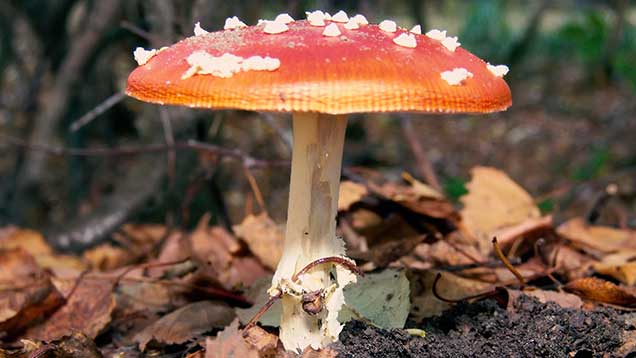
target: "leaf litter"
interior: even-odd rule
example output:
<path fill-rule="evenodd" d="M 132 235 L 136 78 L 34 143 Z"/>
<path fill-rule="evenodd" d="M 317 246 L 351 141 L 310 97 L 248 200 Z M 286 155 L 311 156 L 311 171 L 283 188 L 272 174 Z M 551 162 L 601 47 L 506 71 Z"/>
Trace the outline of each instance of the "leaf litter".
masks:
<path fill-rule="evenodd" d="M 475 167 L 459 206 L 406 172 L 399 181 L 389 181 L 380 174 L 366 169 L 357 171 L 340 185 L 339 232 L 351 247 L 350 253 L 367 275 L 345 290 L 346 307 L 339 318 L 348 322 L 339 342 L 324 350 L 303 352 L 304 357 L 430 356 L 434 357 L 475 356 L 523 356 L 531 351 L 535 355 L 549 357 L 607 354 L 620 351 L 623 356 L 636 353 L 636 335 L 628 334 L 630 311 L 636 307 L 636 238 L 633 230 L 600 223 L 589 223 L 582 216 L 558 219 L 541 213 L 534 198 L 506 174 L 494 168 Z M 22 357 L 43 354 L 50 356 L 135 356 L 173 352 L 189 357 L 287 357 L 276 334 L 280 307 L 275 304 L 260 319 L 262 327 L 240 328 L 268 301 L 267 290 L 282 249 L 283 230 L 265 213 L 248 215 L 230 230 L 209 224 L 211 215 L 204 215 L 190 233 L 161 225 L 128 224 L 112 235 L 112 240 L 76 256 L 56 253 L 38 232 L 14 227 L 0 228 L 0 354 Z M 499 255 L 493 250 L 492 237 L 497 237 Z"/>

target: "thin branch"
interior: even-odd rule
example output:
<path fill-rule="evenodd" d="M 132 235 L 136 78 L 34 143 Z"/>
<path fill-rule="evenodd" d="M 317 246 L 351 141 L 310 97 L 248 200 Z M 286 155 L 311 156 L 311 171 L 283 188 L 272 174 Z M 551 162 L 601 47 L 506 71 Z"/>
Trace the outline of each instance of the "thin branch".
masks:
<path fill-rule="evenodd" d="M 127 95 L 122 91 L 112 95 L 106 99 L 101 103 L 78 119 L 73 122 L 70 127 L 70 131 L 75 132 L 92 121 L 99 116 L 107 111 L 115 105 L 122 101 Z"/>
<path fill-rule="evenodd" d="M 238 149 L 225 148 L 211 144 L 199 142 L 194 140 L 189 140 L 185 142 L 176 142 L 172 145 L 162 144 L 157 144 L 141 146 L 125 146 L 110 148 L 78 148 L 56 147 L 40 144 L 29 143 L 21 139 L 0 134 L 0 140 L 4 141 L 6 145 L 23 148 L 28 150 L 41 151 L 48 155 L 63 156 L 97 157 L 102 156 L 131 156 L 150 153 L 161 153 L 171 150 L 198 150 L 241 161 L 243 165 L 249 168 L 258 168 L 276 166 L 289 166 L 289 161 L 283 160 L 271 161 L 252 157 Z"/>
<path fill-rule="evenodd" d="M 400 116 L 400 124 L 404 135 L 416 161 L 419 173 L 433 189 L 434 189 L 442 194 L 443 190 L 436 175 L 432 165 L 427 155 L 420 142 L 416 136 L 411 121 L 411 119 L 405 116 Z"/>
<path fill-rule="evenodd" d="M 174 147 L 175 143 L 173 131 L 168 112 L 165 108 L 161 107 L 159 109 L 159 116 L 161 121 L 164 134 L 164 138 L 167 146 L 172 148 L 168 150 L 167 156 L 168 164 L 168 177 L 170 185 L 170 188 L 174 188 L 176 177 L 176 152 Z"/>
<path fill-rule="evenodd" d="M 524 290 L 526 283 L 524 278 L 518 270 L 512 266 L 510 262 L 501 250 L 497 242 L 497 238 L 495 236 L 492 241 L 494 251 L 497 256 L 502 262 L 507 269 L 516 277 L 519 282 L 520 290 Z"/>

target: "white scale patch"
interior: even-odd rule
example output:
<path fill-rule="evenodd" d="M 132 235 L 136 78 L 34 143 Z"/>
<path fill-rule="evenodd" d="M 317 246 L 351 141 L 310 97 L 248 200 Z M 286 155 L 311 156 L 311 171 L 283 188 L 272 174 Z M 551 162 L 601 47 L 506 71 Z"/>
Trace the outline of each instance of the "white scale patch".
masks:
<path fill-rule="evenodd" d="M 325 20 L 327 20 L 327 18 L 326 14 L 319 10 L 315 10 L 317 11 L 310 12 L 306 12 L 307 18 L 307 20 L 311 26 L 325 26 Z"/>
<path fill-rule="evenodd" d="M 230 17 L 226 18 L 224 26 L 224 30 L 236 29 L 237 28 L 247 27 L 247 25 L 240 20 L 237 16 L 232 16 L 234 17 Z"/>
<path fill-rule="evenodd" d="M 450 71 L 445 71 L 441 73 L 441 78 L 446 81 L 450 85 L 455 86 L 460 85 L 468 78 L 473 77 L 473 74 L 464 68 L 455 68 Z"/>
<path fill-rule="evenodd" d="M 325 36 L 329 37 L 333 37 L 340 36 L 341 34 L 341 32 L 338 27 L 335 23 L 332 23 L 325 27 L 325 28 L 322 34 Z"/>
<path fill-rule="evenodd" d="M 155 56 L 158 52 L 156 49 L 146 50 L 142 47 L 138 47 L 134 50 L 133 55 L 135 60 L 138 64 L 140 66 L 145 65 L 151 58 Z"/>
<path fill-rule="evenodd" d="M 458 42 L 458 38 L 456 37 L 446 37 L 445 39 L 441 41 L 442 45 L 448 49 L 449 51 L 454 52 L 458 46 L 462 45 Z"/>
<path fill-rule="evenodd" d="M 487 68 L 491 73 L 497 77 L 504 77 L 509 71 L 509 70 L 508 66 L 504 65 L 492 65 L 489 63 L 487 63 Z"/>
<path fill-rule="evenodd" d="M 421 25 L 415 25 L 409 32 L 416 34 L 422 34 L 422 32 Z"/>
<path fill-rule="evenodd" d="M 443 41 L 446 37 L 446 31 L 441 31 L 437 29 L 432 29 L 426 33 L 426 36 L 432 39 L 439 41 Z"/>
<path fill-rule="evenodd" d="M 428 37 L 435 40 L 440 41 L 443 46 L 450 51 L 453 52 L 462 44 L 458 42 L 458 37 L 448 37 L 446 31 L 442 31 L 437 29 L 433 29 L 425 33 Z"/>
<path fill-rule="evenodd" d="M 400 46 L 410 48 L 415 48 L 417 45 L 416 39 L 414 34 L 410 33 L 403 33 L 393 39 L 393 42 Z"/>
<path fill-rule="evenodd" d="M 268 34 L 277 34 L 285 32 L 289 30 L 289 27 L 284 23 L 273 21 L 265 21 L 265 26 L 263 31 Z"/>
<path fill-rule="evenodd" d="M 331 21 L 336 22 L 343 23 L 347 23 L 349 20 L 349 18 L 345 11 L 339 10 L 341 11 L 339 11 L 331 17 Z"/>
<path fill-rule="evenodd" d="M 195 51 L 186 60 L 191 67 L 182 75 L 182 79 L 186 79 L 197 74 L 208 74 L 222 78 L 228 78 L 239 72 L 258 71 L 274 71 L 280 67 L 280 60 L 269 57 L 253 56 L 246 59 L 242 57 L 226 53 L 220 56 L 213 56 L 205 51 Z"/>
<path fill-rule="evenodd" d="M 344 28 L 350 30 L 360 29 L 358 28 L 360 27 L 359 25 L 352 17 L 348 22 L 343 25 Z"/>
<path fill-rule="evenodd" d="M 360 14 L 358 14 L 351 18 L 351 20 L 355 21 L 358 25 L 362 26 L 363 25 L 368 25 L 369 23 L 365 16 Z"/>
<path fill-rule="evenodd" d="M 275 18 L 274 22 L 282 23 L 284 24 L 288 24 L 292 22 L 294 22 L 294 20 L 289 14 L 285 13 L 281 13 Z"/>
<path fill-rule="evenodd" d="M 209 33 L 209 32 L 205 30 L 201 27 L 200 22 L 196 22 L 194 28 L 194 35 L 197 36 L 205 35 L 205 34 Z"/>
<path fill-rule="evenodd" d="M 397 25 L 395 21 L 389 20 L 383 20 L 383 21 L 379 23 L 379 28 L 383 31 L 391 33 L 393 33 L 397 31 Z"/>

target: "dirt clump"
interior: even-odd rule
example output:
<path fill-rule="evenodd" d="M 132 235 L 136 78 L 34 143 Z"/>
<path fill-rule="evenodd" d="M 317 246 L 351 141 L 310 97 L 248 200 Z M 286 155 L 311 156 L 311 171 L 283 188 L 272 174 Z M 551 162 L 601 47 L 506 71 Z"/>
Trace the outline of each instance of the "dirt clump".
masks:
<path fill-rule="evenodd" d="M 426 332 L 425 338 L 412 336 L 402 330 L 384 330 L 369 326 L 361 322 L 349 322 L 340 336 L 341 341 L 333 346 L 343 358 L 389 357 L 486 357 L 490 358 L 501 357 L 610 357 L 621 344 L 621 334 L 626 325 L 615 310 L 607 309 L 588 311 L 562 308 L 554 303 L 541 303 L 533 298 L 522 296 L 514 304 L 514 310 L 508 311 L 499 307 L 494 300 L 460 304 L 439 316 L 431 319 L 419 327 Z"/>

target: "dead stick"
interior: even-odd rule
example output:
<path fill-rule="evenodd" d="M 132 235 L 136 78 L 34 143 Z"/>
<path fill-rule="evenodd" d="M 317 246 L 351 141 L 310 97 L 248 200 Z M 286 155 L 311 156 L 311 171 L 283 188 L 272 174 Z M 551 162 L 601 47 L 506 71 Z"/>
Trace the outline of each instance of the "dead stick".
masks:
<path fill-rule="evenodd" d="M 520 286 L 520 290 L 524 290 L 526 283 L 522 275 L 512 266 L 510 262 L 501 250 L 497 242 L 497 238 L 495 236 L 492 241 L 494 251 L 497 256 L 503 263 L 506 268 L 516 277 L 519 282 Z"/>

